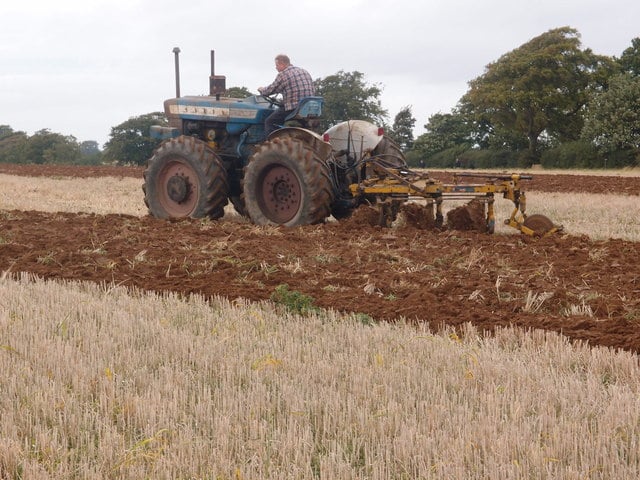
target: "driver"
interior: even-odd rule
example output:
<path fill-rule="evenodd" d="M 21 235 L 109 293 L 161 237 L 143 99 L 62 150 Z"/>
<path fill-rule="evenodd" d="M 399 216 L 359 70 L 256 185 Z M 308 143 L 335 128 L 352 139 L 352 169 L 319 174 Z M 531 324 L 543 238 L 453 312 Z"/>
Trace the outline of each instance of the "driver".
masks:
<path fill-rule="evenodd" d="M 285 119 L 298 105 L 301 98 L 315 95 L 315 89 L 311 75 L 305 69 L 291 65 L 289 57 L 283 54 L 280 54 L 275 57 L 275 66 L 278 73 L 273 83 L 266 87 L 260 87 L 258 90 L 260 94 L 265 95 L 283 94 L 283 107 L 276 109 L 265 121 L 265 134 L 267 135 L 278 128 L 283 124 Z"/>

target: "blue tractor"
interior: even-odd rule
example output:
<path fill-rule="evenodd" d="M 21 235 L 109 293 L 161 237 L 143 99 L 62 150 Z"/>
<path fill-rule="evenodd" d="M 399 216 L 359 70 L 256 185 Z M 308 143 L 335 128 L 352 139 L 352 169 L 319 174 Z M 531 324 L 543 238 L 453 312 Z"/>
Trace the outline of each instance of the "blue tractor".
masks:
<path fill-rule="evenodd" d="M 179 49 L 175 47 L 176 77 L 176 98 L 165 100 L 164 109 L 170 125 L 152 127 L 151 135 L 163 141 L 146 164 L 143 189 L 146 205 L 153 216 L 160 218 L 222 218 L 229 200 L 237 212 L 259 225 L 279 225 L 292 226 L 319 223 L 331 215 L 340 218 L 347 216 L 368 198 L 353 195 L 349 187 L 373 174 L 370 167 L 372 158 L 379 158 L 378 164 L 389 167 L 404 168 L 407 164 L 400 150 L 376 125 L 358 119 L 341 123 L 320 134 L 314 131 L 322 112 L 323 102 L 322 97 L 306 97 L 287 120 L 297 125 L 283 127 L 265 136 L 264 121 L 279 104 L 274 97 L 252 96 L 242 99 L 224 97 L 226 77 L 214 74 L 214 51 L 211 52 L 210 93 L 204 96 L 180 96 L 178 58 Z"/>

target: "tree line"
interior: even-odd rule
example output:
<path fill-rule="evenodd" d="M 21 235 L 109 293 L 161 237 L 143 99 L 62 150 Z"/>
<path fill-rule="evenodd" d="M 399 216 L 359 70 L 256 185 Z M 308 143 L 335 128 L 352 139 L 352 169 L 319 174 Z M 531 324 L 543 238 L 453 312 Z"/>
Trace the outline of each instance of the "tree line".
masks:
<path fill-rule="evenodd" d="M 486 66 L 484 73 L 469 82 L 469 89 L 450 113 L 441 113 L 431 116 L 425 126 L 426 133 L 417 138 L 409 155 L 411 161 L 426 161 L 430 167 L 499 167 L 528 166 L 537 163 L 549 168 L 599 168 L 637 166 L 640 160 L 640 38 L 635 38 L 619 57 L 598 56 L 589 49 L 582 49 L 578 31 L 568 26 L 545 32 Z"/>
<path fill-rule="evenodd" d="M 615 168 L 638 165 L 640 161 L 640 38 L 635 38 L 619 57 L 602 56 L 581 47 L 580 33 L 570 26 L 550 30 L 532 39 L 486 66 L 482 74 L 468 83 L 469 89 L 450 112 L 433 114 L 424 126 L 426 132 L 415 138 L 413 132 L 416 121 L 409 106 L 403 107 L 389 124 L 389 114 L 381 103 L 382 86 L 367 82 L 363 73 L 340 71 L 333 75 L 315 80 L 316 90 L 325 100 L 321 130 L 348 119 L 363 119 L 384 126 L 387 134 L 399 144 L 411 166 L 480 168 L 501 167 L 527 167 L 537 163 L 549 168 Z M 65 136 L 43 129 L 31 136 L 15 131 L 8 125 L 0 125 L 0 162 L 23 163 L 61 163 L 94 164 L 104 163 L 144 165 L 160 142 L 149 135 L 151 125 L 167 123 L 163 112 L 153 112 L 131 118 L 112 128 L 103 151 L 95 141 L 78 142 L 74 136 Z M 232 87 L 226 93 L 229 97 L 244 98 L 253 94 L 246 87 Z"/>

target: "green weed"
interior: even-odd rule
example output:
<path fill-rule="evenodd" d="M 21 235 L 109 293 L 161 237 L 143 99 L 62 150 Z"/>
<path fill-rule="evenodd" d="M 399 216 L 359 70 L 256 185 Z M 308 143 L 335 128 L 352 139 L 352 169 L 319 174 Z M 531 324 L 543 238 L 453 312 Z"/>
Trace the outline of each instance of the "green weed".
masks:
<path fill-rule="evenodd" d="M 274 303 L 284 308 L 291 313 L 302 315 L 307 315 L 321 311 L 318 307 L 314 305 L 314 298 L 295 290 L 289 290 L 289 286 L 286 284 L 280 284 L 275 289 L 270 298 Z"/>

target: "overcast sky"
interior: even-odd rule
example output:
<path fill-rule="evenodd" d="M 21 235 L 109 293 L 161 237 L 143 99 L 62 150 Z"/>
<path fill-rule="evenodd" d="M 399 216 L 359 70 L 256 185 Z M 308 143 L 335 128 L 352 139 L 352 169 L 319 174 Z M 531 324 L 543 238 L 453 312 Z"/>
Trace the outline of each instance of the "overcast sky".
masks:
<path fill-rule="evenodd" d="M 536 36 L 556 27 L 569 26 L 581 32 L 582 46 L 602 55 L 619 56 L 640 33 L 640 1 L 636 0 L 412 0 L 233 0 L 53 0 L 3 0 L 0 6 L 0 123 L 31 135 L 41 129 L 76 137 L 79 141 L 96 140 L 102 146 L 108 139 L 111 128 L 134 116 L 161 110 L 164 99 L 175 96 L 173 47 L 180 47 L 181 93 L 185 95 L 207 94 L 211 50 L 215 50 L 217 74 L 226 76 L 227 87 L 246 87 L 252 91 L 271 82 L 276 74 L 272 57 L 281 52 L 289 55 L 293 64 L 308 69 L 314 79 L 342 71 L 364 73 L 366 83 L 382 86 L 381 100 L 391 122 L 400 109 L 410 105 L 416 121 L 416 136 L 424 132 L 423 126 L 433 113 L 449 112 L 467 90 L 469 81 L 483 73 L 486 65 Z"/>

